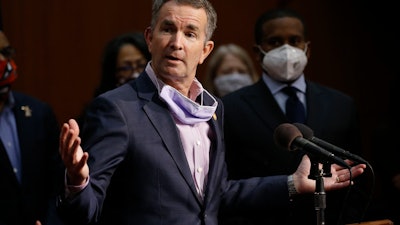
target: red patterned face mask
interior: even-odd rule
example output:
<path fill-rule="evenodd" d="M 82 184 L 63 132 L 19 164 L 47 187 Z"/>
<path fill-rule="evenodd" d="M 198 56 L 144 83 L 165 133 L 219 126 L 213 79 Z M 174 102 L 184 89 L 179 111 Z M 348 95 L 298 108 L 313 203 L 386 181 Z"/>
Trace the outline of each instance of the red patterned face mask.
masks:
<path fill-rule="evenodd" d="M 17 67 L 15 63 L 12 59 L 8 59 L 10 60 L 0 60 L 0 87 L 9 86 L 16 80 L 17 76 L 17 71 L 16 73 Z"/>

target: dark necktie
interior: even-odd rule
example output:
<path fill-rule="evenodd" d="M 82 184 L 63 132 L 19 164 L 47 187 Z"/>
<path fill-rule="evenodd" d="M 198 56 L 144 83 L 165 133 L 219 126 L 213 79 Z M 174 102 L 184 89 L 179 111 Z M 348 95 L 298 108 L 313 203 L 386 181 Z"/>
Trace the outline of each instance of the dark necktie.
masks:
<path fill-rule="evenodd" d="M 290 86 L 285 87 L 281 90 L 286 94 L 288 95 L 288 98 L 286 102 L 286 116 L 291 123 L 304 123 L 306 118 L 304 105 L 303 104 L 298 98 L 296 93 L 298 92 L 297 88 Z"/>

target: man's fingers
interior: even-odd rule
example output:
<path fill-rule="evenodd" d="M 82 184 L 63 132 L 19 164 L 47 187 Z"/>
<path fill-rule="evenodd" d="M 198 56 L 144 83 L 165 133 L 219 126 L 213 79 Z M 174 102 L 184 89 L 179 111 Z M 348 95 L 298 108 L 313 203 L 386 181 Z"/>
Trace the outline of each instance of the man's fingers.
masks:
<path fill-rule="evenodd" d="M 69 119 L 68 123 L 69 123 L 70 128 L 74 130 L 77 136 L 78 135 L 79 135 L 80 130 L 79 127 L 78 122 L 77 124 L 76 120 L 72 119 Z"/>
<path fill-rule="evenodd" d="M 69 124 L 64 124 L 62 128 L 62 133 L 60 136 L 60 153 L 66 167 L 71 169 L 73 169 L 69 167 L 74 167 L 78 165 L 81 159 L 82 155 L 82 150 L 80 146 L 81 142 L 81 140 L 79 136 L 78 137 L 79 128 L 77 129 L 73 129 L 70 127 L 78 126 L 75 120 L 71 120 L 70 119 Z"/>
<path fill-rule="evenodd" d="M 60 151 L 63 150 L 64 146 L 65 146 L 65 142 L 68 134 L 69 127 L 70 126 L 66 123 L 65 122 L 61 128 L 59 143 L 59 149 Z"/>
<path fill-rule="evenodd" d="M 354 178 L 360 175 L 364 172 L 365 166 L 363 165 L 357 165 L 351 168 L 351 175 L 350 173 L 348 170 L 343 170 L 337 171 L 337 175 L 335 179 L 336 179 L 336 183 L 341 183 L 346 182 L 350 180 L 350 176 L 352 176 L 352 178 Z"/>
<path fill-rule="evenodd" d="M 89 159 L 89 154 L 86 152 L 84 152 L 79 162 L 78 167 L 83 168 L 87 163 L 88 157 Z"/>

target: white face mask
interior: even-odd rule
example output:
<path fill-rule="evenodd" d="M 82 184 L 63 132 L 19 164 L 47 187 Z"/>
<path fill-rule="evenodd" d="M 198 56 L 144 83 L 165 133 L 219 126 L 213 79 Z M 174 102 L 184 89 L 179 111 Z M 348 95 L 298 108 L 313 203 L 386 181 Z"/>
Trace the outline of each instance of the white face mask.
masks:
<path fill-rule="evenodd" d="M 214 84 L 217 91 L 220 96 L 222 96 L 239 89 L 245 86 L 247 86 L 253 83 L 252 79 L 251 78 L 249 74 L 231 73 L 233 74 L 228 74 L 220 76 L 217 76 L 214 81 Z"/>
<path fill-rule="evenodd" d="M 305 53 L 307 50 L 307 44 L 305 50 L 300 49 L 289 45 L 285 44 L 277 48 L 273 49 L 268 52 L 263 51 L 261 47 L 258 46 L 260 50 L 264 55 L 262 66 L 264 70 L 266 70 L 269 76 L 275 80 L 282 82 L 294 81 L 302 74 L 304 69 L 307 64 L 307 57 Z"/>

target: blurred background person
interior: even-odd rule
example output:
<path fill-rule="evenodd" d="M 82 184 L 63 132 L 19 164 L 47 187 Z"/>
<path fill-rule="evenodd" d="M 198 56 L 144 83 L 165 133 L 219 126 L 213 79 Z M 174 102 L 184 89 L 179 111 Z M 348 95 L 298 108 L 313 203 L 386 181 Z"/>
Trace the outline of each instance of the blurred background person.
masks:
<path fill-rule="evenodd" d="M 102 58 L 101 65 L 101 78 L 100 83 L 95 93 L 96 96 L 121 85 L 128 81 L 136 78 L 143 70 L 151 57 L 144 38 L 143 32 L 134 32 L 132 33 L 123 34 L 112 39 L 105 47 Z"/>
<path fill-rule="evenodd" d="M 222 45 L 215 49 L 207 63 L 205 79 L 204 85 L 207 90 L 219 97 L 236 90 L 254 83 L 258 78 L 253 61 L 245 49 L 235 44 L 232 43 L 228 44 Z"/>
<path fill-rule="evenodd" d="M 101 94 L 117 87 L 125 83 L 130 80 L 137 78 L 140 73 L 145 67 L 151 56 L 144 38 L 143 32 L 133 32 L 131 33 L 126 33 L 118 36 L 109 41 L 103 51 L 101 63 L 101 77 L 100 82 L 94 93 L 94 98 Z M 86 106 L 85 109 L 77 119 L 78 124 L 82 125 L 86 109 Z"/>
<path fill-rule="evenodd" d="M 13 59 L 14 52 L 4 32 L 0 30 L 0 178 L 1 182 L 0 189 L 0 225 L 26 225 L 43 224 L 56 225 L 60 222 L 55 212 L 56 193 L 62 189 L 64 169 L 58 151 L 58 145 L 60 128 L 52 108 L 46 103 L 20 92 L 12 91 L 12 86 L 17 78 L 17 66 Z"/>
<path fill-rule="evenodd" d="M 262 69 L 262 77 L 256 83 L 226 95 L 222 98 L 225 108 L 225 128 L 226 158 L 230 179 L 240 179 L 252 177 L 291 174 L 297 167 L 304 152 L 284 150 L 275 145 L 274 132 L 276 127 L 283 123 L 304 123 L 313 130 L 315 136 L 341 147 L 355 154 L 361 154 L 361 137 L 357 107 L 352 97 L 336 90 L 305 79 L 304 71 L 310 56 L 311 46 L 306 33 L 306 26 L 302 17 L 294 11 L 287 9 L 275 9 L 262 14 L 255 23 L 254 30 L 255 43 L 254 48 L 257 63 Z M 263 217 L 255 217 L 249 211 L 247 215 L 247 223 L 232 223 L 236 224 L 317 224 L 317 216 L 314 204 L 314 195 L 310 194 L 293 198 L 291 210 L 287 211 L 278 210 L 268 212 L 273 216 Z M 359 192 L 354 190 L 358 184 L 358 179 L 352 189 L 350 198 L 346 198 L 347 189 L 328 193 L 324 213 L 326 224 L 343 224 L 343 222 L 355 222 L 362 217 L 362 212 L 366 205 L 363 196 L 358 196 Z M 291 103 L 295 96 L 302 109 L 302 118 L 291 119 L 285 106 L 287 101 Z M 293 88 L 294 94 L 289 94 L 284 90 L 288 88 Z M 230 214 L 222 224 L 229 224 Z M 344 201 L 347 205 L 343 211 Z"/>

